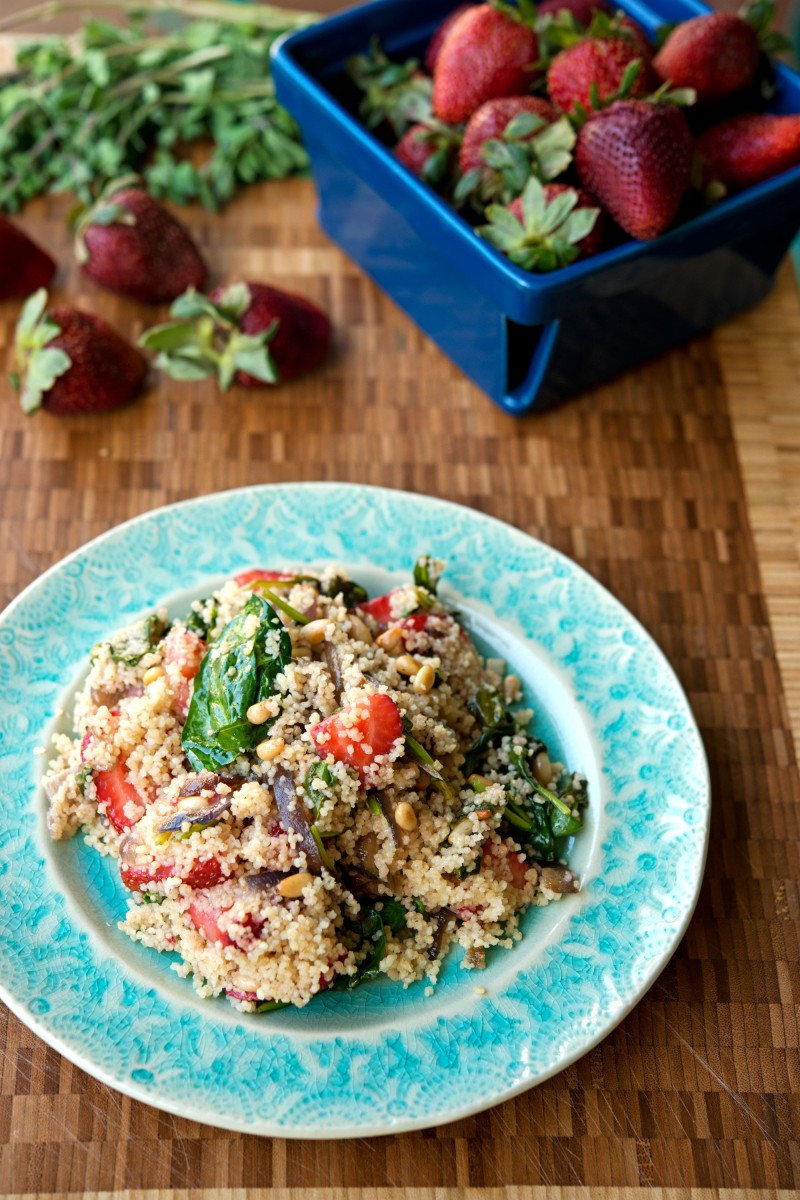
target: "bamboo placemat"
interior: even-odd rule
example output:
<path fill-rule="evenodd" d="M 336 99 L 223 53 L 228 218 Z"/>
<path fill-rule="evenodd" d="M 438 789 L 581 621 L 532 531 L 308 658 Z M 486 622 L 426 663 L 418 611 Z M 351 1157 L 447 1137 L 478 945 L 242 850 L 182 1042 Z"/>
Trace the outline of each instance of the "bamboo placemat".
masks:
<path fill-rule="evenodd" d="M 177 1119 L 122 1097 L 60 1058 L 8 1014 L 0 1027 L 0 1196 L 118 1193 L 157 1200 L 210 1196 L 239 1200 L 245 1187 L 267 1200 L 380 1200 L 401 1194 L 413 1200 L 478 1196 L 516 1200 L 742 1195 L 789 1196 L 800 1182 L 800 1119 L 797 766 L 751 520 L 763 499 L 749 511 L 739 462 L 754 448 L 735 442 L 730 397 L 759 430 L 759 370 L 769 376 L 765 345 L 798 346 L 800 315 L 789 275 L 760 311 L 553 413 L 517 423 L 500 413 L 317 231 L 310 184 L 293 182 L 252 189 L 219 218 L 196 211 L 189 219 L 219 279 L 268 279 L 305 292 L 329 308 L 337 328 L 336 350 L 322 372 L 276 392 L 215 394 L 212 386 L 158 383 L 130 410 L 83 419 L 24 418 L 3 384 L 0 489 L 0 599 L 6 600 L 51 563 L 105 528 L 153 506 L 231 486 L 296 479 L 343 479 L 405 488 L 458 500 L 511 522 L 575 557 L 640 618 L 664 648 L 689 693 L 711 760 L 715 807 L 708 869 L 696 917 L 678 953 L 640 1006 L 600 1046 L 552 1081 L 487 1113 L 424 1133 L 352 1142 L 291 1142 L 240 1136 Z M 67 271 L 60 278 L 71 299 L 96 309 L 133 336 L 151 313 L 97 291 Z M 32 205 L 26 225 L 67 264 L 66 201 Z M 800 364 L 796 350 L 782 354 L 779 382 L 767 378 L 777 410 L 795 431 Z M 11 340 L 15 309 L 0 308 L 0 348 Z"/>

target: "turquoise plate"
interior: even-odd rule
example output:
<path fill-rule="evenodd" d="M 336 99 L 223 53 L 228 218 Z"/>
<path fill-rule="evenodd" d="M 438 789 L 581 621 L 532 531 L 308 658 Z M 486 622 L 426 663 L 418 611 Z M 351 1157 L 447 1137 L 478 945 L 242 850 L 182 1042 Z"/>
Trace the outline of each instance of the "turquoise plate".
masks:
<path fill-rule="evenodd" d="M 144 1102 L 191 1119 L 252 1133 L 321 1138 L 383 1134 L 456 1120 L 519 1093 L 565 1067 L 601 1040 L 640 999 L 674 951 L 693 912 L 703 870 L 710 810 L 708 773 L 702 743 L 685 695 L 663 656 L 637 620 L 573 562 L 509 526 L 465 508 L 415 495 L 344 484 L 289 484 L 212 495 L 146 514 L 109 532 L 54 566 L 0 616 L 0 830 L 0 993 L 16 1014 L 46 1041 L 95 1077 Z M 403 578 L 423 550 L 446 559 L 449 596 L 482 646 L 507 659 L 522 678 L 540 730 L 557 756 L 588 776 L 591 808 L 571 858 L 582 879 L 582 893 L 526 915 L 523 941 L 491 957 L 485 972 L 465 971 L 453 952 L 433 996 L 383 980 L 354 992 L 320 996 L 305 1009 L 242 1017 L 223 1000 L 203 1001 L 171 970 L 170 958 L 130 943 L 116 928 L 126 903 L 113 863 L 91 852 L 80 839 L 53 844 L 46 834 L 44 797 L 39 782 L 50 737 L 60 726 L 93 644 L 121 624 L 165 601 L 177 613 L 232 571 L 254 565 L 339 562 L 374 591 Z"/>

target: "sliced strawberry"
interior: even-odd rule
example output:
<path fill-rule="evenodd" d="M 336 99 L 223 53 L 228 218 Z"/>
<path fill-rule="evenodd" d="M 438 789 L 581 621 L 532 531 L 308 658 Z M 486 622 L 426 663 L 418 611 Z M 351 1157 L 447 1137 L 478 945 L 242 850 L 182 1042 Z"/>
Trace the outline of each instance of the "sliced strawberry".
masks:
<path fill-rule="evenodd" d="M 173 665 L 177 668 L 177 672 L 168 673 L 179 713 L 185 720 L 191 699 L 191 682 L 197 674 L 208 648 L 206 643 L 193 631 L 172 628 L 164 640 L 164 659 L 168 667 Z"/>
<path fill-rule="evenodd" d="M 309 732 L 322 758 L 330 754 L 337 760 L 345 763 L 361 771 L 371 766 L 377 757 L 391 752 L 397 739 L 403 736 L 401 715 L 394 701 L 387 694 L 379 693 L 360 699 L 354 707 L 343 709 L 312 726 Z"/>
<path fill-rule="evenodd" d="M 483 849 L 483 863 L 491 868 L 496 877 L 504 879 L 518 889 L 524 889 L 526 882 L 526 875 L 531 866 L 518 852 L 508 849 L 507 853 L 503 854 L 500 848 L 494 842 L 488 842 Z"/>
<path fill-rule="evenodd" d="M 294 578 L 294 574 L 267 568 L 254 568 L 234 575 L 234 580 L 240 587 L 246 587 L 259 582 L 267 583 L 272 582 L 285 581 Z"/>
<path fill-rule="evenodd" d="M 376 597 L 362 603 L 357 606 L 359 612 L 370 615 L 379 625 L 388 626 L 392 619 L 392 597 L 394 593 L 390 593 Z"/>
<path fill-rule="evenodd" d="M 101 771 L 95 771 L 93 775 L 99 807 L 103 810 L 114 829 L 120 833 L 136 824 L 144 814 L 146 802 L 129 778 L 124 764 L 119 760 L 112 769 Z"/>
<path fill-rule="evenodd" d="M 209 901 L 199 899 L 192 902 L 188 910 L 190 918 L 196 929 L 204 935 L 208 941 L 225 946 L 235 945 L 233 941 L 219 925 L 219 917 L 226 911 L 215 908 Z"/>
<path fill-rule="evenodd" d="M 162 881 L 175 875 L 175 866 L 171 863 L 143 866 L 121 862 L 120 867 L 120 874 L 123 884 L 131 890 L 142 891 L 149 883 Z M 194 861 L 186 874 L 182 876 L 182 882 L 195 889 L 213 887 L 225 878 L 219 860 L 213 856 L 206 859 Z"/>

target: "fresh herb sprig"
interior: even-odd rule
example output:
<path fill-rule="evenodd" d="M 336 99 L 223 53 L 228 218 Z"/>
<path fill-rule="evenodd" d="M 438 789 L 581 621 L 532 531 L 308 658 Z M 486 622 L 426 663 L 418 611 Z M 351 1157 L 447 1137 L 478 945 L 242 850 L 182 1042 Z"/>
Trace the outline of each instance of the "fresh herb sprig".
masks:
<path fill-rule="evenodd" d="M 114 9 L 125 18 L 120 26 L 92 18 L 84 23 L 75 39 L 49 38 L 23 46 L 17 54 L 17 70 L 0 90 L 0 211 L 15 211 L 35 195 L 71 191 L 87 202 L 110 180 L 132 171 L 140 173 L 152 195 L 181 203 L 198 201 L 213 211 L 224 205 L 241 185 L 305 171 L 309 162 L 295 122 L 276 100 L 269 59 L 271 46 L 283 32 L 309 24 L 316 16 L 262 5 L 192 0 L 164 2 L 101 0 L 92 7 Z M 2 30 L 79 7 L 56 2 L 29 9 L 0 22 Z M 197 19 L 169 32 L 148 28 L 147 14 L 170 11 Z M 187 147 L 199 142 L 212 146 L 203 162 L 187 154 Z"/>

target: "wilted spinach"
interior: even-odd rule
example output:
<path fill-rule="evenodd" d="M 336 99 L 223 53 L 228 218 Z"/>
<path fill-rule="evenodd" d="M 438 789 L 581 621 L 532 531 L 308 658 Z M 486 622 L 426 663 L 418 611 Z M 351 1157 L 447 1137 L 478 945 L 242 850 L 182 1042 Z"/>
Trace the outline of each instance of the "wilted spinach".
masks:
<path fill-rule="evenodd" d="M 343 602 L 346 608 L 350 609 L 366 601 L 368 597 L 367 591 L 359 584 L 342 576 L 335 576 L 326 586 L 323 590 L 323 594 L 333 598 L 341 594 Z"/>
<path fill-rule="evenodd" d="M 106 643 L 111 659 L 115 662 L 130 666 L 136 666 L 146 654 L 151 652 L 157 647 L 169 628 L 169 624 L 154 612 L 145 619 L 117 633 Z M 94 650 L 92 657 L 96 656 L 97 650 Z"/>
<path fill-rule="evenodd" d="M 393 933 L 397 933 L 406 926 L 406 910 L 398 900 L 390 897 L 382 899 L 382 908 L 380 912 L 370 903 L 362 902 L 362 917 L 359 927 L 360 949 L 366 952 L 354 976 L 340 976 L 333 986 L 339 990 L 349 990 L 375 979 L 380 975 L 380 963 L 386 954 L 387 936 L 387 927 Z"/>
<path fill-rule="evenodd" d="M 208 640 L 209 632 L 216 622 L 218 607 L 216 601 L 210 597 L 199 601 L 197 608 L 192 607 L 185 620 L 185 625 L 187 629 L 195 633 L 204 640 Z M 209 614 L 207 620 L 198 609 L 207 610 Z"/>
<path fill-rule="evenodd" d="M 470 704 L 470 708 L 481 729 L 480 735 L 467 754 L 463 770 L 466 777 L 475 772 L 484 755 L 495 742 L 504 736 L 511 736 L 516 730 L 516 725 L 502 696 L 495 690 L 488 688 L 479 688 Z"/>
<path fill-rule="evenodd" d="M 182 736 L 182 745 L 194 770 L 214 770 L 231 762 L 240 754 L 255 747 L 263 739 L 267 725 L 253 725 L 247 718 L 248 707 L 274 694 L 276 677 L 291 661 L 291 640 L 275 611 L 257 594 L 253 592 L 241 613 L 228 624 L 210 649 L 200 667 Z M 277 636 L 277 653 L 271 652 L 267 644 Z"/>

